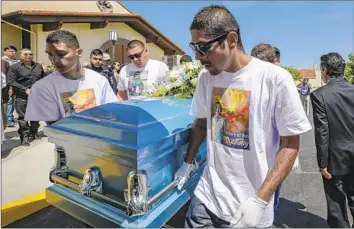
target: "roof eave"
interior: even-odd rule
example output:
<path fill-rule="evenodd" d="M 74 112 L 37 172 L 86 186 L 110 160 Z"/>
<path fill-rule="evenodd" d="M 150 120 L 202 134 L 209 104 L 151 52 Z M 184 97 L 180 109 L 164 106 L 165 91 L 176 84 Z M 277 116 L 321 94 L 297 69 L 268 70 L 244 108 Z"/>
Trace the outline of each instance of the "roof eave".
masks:
<path fill-rule="evenodd" d="M 151 42 L 159 47 L 165 51 L 165 55 L 180 54 L 186 54 L 180 47 L 170 40 L 165 36 L 146 20 L 138 14 L 121 14 L 81 12 L 72 12 L 44 11 L 29 11 L 21 10 L 2 15 L 2 19 L 10 22 L 16 24 L 35 24 L 54 23 L 60 21 L 63 23 L 88 23 L 108 21 L 109 22 L 122 22 L 126 24 L 134 29 L 132 25 L 136 23 L 136 26 L 140 27 L 140 33 L 148 39 L 147 35 L 157 36 L 156 42 Z"/>

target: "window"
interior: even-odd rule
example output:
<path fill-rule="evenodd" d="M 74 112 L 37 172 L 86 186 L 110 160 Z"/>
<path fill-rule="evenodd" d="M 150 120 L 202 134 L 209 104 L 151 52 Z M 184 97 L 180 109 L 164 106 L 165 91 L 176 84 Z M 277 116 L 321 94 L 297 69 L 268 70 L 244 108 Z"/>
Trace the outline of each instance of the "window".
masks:
<path fill-rule="evenodd" d="M 31 34 L 29 32 L 22 30 L 22 48 L 26 48 L 31 49 Z M 30 25 L 22 25 L 22 29 L 23 28 L 27 30 L 31 30 Z"/>

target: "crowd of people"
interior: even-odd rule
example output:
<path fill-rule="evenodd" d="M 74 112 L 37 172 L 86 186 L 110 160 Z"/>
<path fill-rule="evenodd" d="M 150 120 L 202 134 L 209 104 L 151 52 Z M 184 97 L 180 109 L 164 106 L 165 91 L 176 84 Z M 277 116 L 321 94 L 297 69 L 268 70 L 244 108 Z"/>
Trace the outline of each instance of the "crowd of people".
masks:
<path fill-rule="evenodd" d="M 180 168 L 176 171 L 175 176 L 178 181 L 178 189 L 182 189 L 185 183 L 197 166 L 194 159 L 195 154 L 203 141 L 207 142 L 207 164 L 197 186 L 185 219 L 185 227 L 271 227 L 278 209 L 280 188 L 282 183 L 293 167 L 298 155 L 300 143 L 300 135 L 314 129 L 319 169 L 322 175 L 328 210 L 327 221 L 330 227 L 350 227 L 346 210 L 347 204 L 354 218 L 354 87 L 343 79 L 345 60 L 337 53 L 329 53 L 320 57 L 322 75 L 326 85 L 312 92 L 307 80 L 296 86 L 290 73 L 280 66 L 280 50 L 273 45 L 262 43 L 253 48 L 250 56 L 245 53 L 241 36 L 240 27 L 232 13 L 225 6 L 211 5 L 200 10 L 194 17 L 190 27 L 192 39 L 190 46 L 195 53 L 195 57 L 206 68 L 200 74 L 191 107 L 191 114 L 195 119 L 192 127 L 186 156 Z M 149 59 L 148 50 L 143 41 L 133 40 L 128 43 L 126 52 L 131 62 L 123 67 L 119 62 L 112 63 L 109 54 L 97 49 L 92 50 L 90 54 L 90 63 L 84 66 L 80 61 L 83 51 L 75 34 L 64 30 L 58 30 L 49 34 L 46 39 L 46 53 L 56 70 L 47 75 L 41 65 L 33 61 L 31 49 L 23 49 L 19 52 L 20 60 L 15 59 L 16 48 L 12 46 L 5 47 L 5 55 L 2 59 L 2 74 L 7 86 L 3 88 L 2 113 L 5 109 L 7 114 L 3 121 L 5 126 L 13 126 L 15 122 L 12 113 L 14 107 L 18 116 L 19 132 L 22 145 L 27 145 L 38 137 L 38 121 L 44 121 L 49 125 L 67 116 L 98 105 L 125 100 L 140 98 L 153 90 L 155 80 L 166 75 L 169 70 L 166 64 L 161 61 Z M 313 109 L 314 127 L 310 123 L 304 109 L 308 96 L 310 96 Z M 227 110 L 231 115 L 242 116 L 242 121 L 235 120 L 224 122 L 221 110 Z M 185 55 L 180 62 L 192 61 L 191 57 Z"/>

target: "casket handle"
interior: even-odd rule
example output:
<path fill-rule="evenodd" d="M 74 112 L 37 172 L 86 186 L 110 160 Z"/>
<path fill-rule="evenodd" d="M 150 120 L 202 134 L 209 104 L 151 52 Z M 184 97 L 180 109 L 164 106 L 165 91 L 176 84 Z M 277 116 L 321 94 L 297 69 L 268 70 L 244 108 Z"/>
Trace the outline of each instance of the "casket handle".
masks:
<path fill-rule="evenodd" d="M 91 192 L 90 190 L 90 196 L 96 199 L 100 200 L 109 204 L 117 207 L 123 210 L 126 210 L 129 206 L 125 203 L 119 202 L 115 200 L 105 196 L 97 192 L 92 190 Z M 168 192 L 174 188 L 178 185 L 178 180 L 175 180 L 166 186 L 159 192 L 149 199 L 148 198 L 147 204 L 149 210 L 156 201 L 157 201 Z M 50 175 L 51 180 L 55 183 L 56 183 L 60 184 L 77 191 L 80 192 L 80 189 L 79 184 L 73 182 L 67 179 L 61 177 L 54 174 Z M 199 163 L 199 168 L 207 161 L 205 160 L 204 160 Z M 198 169 L 192 173 L 191 176 L 195 175 L 197 173 Z"/>
<path fill-rule="evenodd" d="M 151 207 L 155 202 L 169 191 L 177 186 L 179 180 L 175 180 L 173 181 L 159 192 L 148 200 L 148 206 Z M 206 158 L 199 163 L 199 167 L 200 167 L 206 162 Z M 192 173 L 191 176 L 193 176 L 198 170 L 198 169 Z"/>
<path fill-rule="evenodd" d="M 177 186 L 178 182 L 178 180 L 175 180 L 168 185 L 155 195 L 148 200 L 148 206 L 150 207 L 160 198 L 166 193 Z"/>
<path fill-rule="evenodd" d="M 91 191 L 90 194 L 90 196 L 94 198 L 115 206 L 123 210 L 125 210 L 127 207 L 128 206 L 124 203 L 119 202 L 103 195 L 97 192 L 93 191 Z M 79 185 L 71 181 L 56 175 L 51 175 L 51 179 L 56 183 L 63 185 L 79 192 L 80 190 L 80 189 Z"/>

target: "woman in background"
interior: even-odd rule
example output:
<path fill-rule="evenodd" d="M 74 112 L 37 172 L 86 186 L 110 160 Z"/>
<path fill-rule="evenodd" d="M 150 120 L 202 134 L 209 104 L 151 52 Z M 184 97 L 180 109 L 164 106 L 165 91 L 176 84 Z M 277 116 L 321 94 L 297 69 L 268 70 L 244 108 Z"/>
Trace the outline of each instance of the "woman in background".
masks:
<path fill-rule="evenodd" d="M 114 62 L 112 68 L 114 75 L 115 78 L 118 84 L 119 81 L 119 75 L 121 68 L 122 67 L 120 62 Z"/>
<path fill-rule="evenodd" d="M 5 114 L 5 108 L 3 104 L 3 102 L 0 107 L 0 111 L 2 115 L 0 126 L 1 136 L 0 134 L 0 139 L 1 145 L 5 138 L 4 134 L 4 130 L 6 125 L 5 124 L 7 120 Z M 6 88 L 7 84 L 5 72 L 1 71 L 1 89 L 2 89 Z"/>

